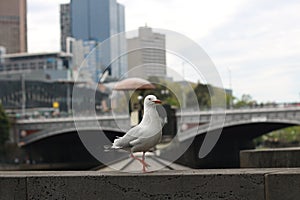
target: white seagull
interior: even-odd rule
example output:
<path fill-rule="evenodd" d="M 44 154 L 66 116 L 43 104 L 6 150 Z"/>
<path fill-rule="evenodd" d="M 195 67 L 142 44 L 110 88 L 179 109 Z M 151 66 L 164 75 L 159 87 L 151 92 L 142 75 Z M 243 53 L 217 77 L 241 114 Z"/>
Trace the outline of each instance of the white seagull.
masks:
<path fill-rule="evenodd" d="M 138 125 L 132 128 L 122 137 L 115 139 L 110 149 L 121 149 L 125 150 L 130 151 L 131 158 L 138 160 L 143 166 L 143 172 L 146 172 L 146 167 L 149 166 L 145 161 L 145 152 L 149 151 L 150 149 L 154 147 L 160 142 L 162 134 L 162 121 L 160 118 L 156 109 L 156 104 L 161 104 L 161 101 L 157 99 L 155 95 L 148 95 L 144 100 L 144 112 L 142 120 Z M 143 152 L 142 159 L 139 158 L 133 155 L 134 152 Z"/>

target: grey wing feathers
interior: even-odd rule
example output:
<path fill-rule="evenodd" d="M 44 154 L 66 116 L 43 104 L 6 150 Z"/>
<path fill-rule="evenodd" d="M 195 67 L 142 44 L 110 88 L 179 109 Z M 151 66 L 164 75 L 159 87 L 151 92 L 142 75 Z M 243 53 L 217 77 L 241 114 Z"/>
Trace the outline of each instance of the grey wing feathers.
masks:
<path fill-rule="evenodd" d="M 125 135 L 125 136 L 128 135 L 136 138 L 140 136 L 141 135 L 142 135 L 141 127 L 140 126 L 136 126 L 134 127 L 128 131 Z"/>
<path fill-rule="evenodd" d="M 131 141 L 136 140 L 141 134 L 140 128 L 137 126 L 128 131 L 123 137 L 118 138 L 114 140 L 112 148 L 118 149 L 119 148 L 126 148 L 132 146 L 131 143 Z"/>
<path fill-rule="evenodd" d="M 140 143 L 141 142 L 139 138 L 138 138 L 136 139 L 135 139 L 129 142 L 130 145 L 133 146 L 134 146 Z"/>

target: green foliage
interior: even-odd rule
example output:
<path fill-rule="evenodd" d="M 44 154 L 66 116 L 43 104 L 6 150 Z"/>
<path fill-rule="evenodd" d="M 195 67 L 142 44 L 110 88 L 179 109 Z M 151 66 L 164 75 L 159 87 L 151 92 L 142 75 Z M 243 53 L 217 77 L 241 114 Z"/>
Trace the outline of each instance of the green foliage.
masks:
<path fill-rule="evenodd" d="M 213 105 L 216 109 L 216 107 L 219 108 L 226 108 L 227 103 L 226 100 L 226 93 L 223 88 L 216 87 L 209 85 L 208 86 L 210 87 L 208 87 L 210 91 L 211 95 L 211 105 Z"/>
<path fill-rule="evenodd" d="M 210 87 L 209 85 L 205 85 L 200 83 L 198 83 L 194 89 L 194 91 L 193 91 L 196 95 L 199 105 L 200 109 L 209 109 L 211 106 L 211 100 L 209 90 L 208 86 L 209 87 Z"/>
<path fill-rule="evenodd" d="M 249 94 L 243 94 L 241 98 L 242 99 L 237 99 L 236 97 L 233 105 L 234 108 L 243 108 L 252 107 L 258 103 L 254 100 L 252 98 Z"/>
<path fill-rule="evenodd" d="M 258 145 L 268 146 L 270 145 L 275 146 L 273 145 L 282 146 L 296 146 L 300 144 L 300 126 L 294 126 L 292 127 L 288 127 L 280 130 L 274 131 L 255 139 L 255 143 Z"/>
<path fill-rule="evenodd" d="M 236 97 L 234 97 L 234 96 L 230 94 L 226 94 L 226 108 L 229 109 L 233 107 L 233 103 L 236 99 Z"/>
<path fill-rule="evenodd" d="M 4 148 L 5 141 L 6 142 L 9 138 L 9 133 L 10 125 L 9 120 L 1 104 L 0 105 L 0 152 L 3 152 Z"/>
<path fill-rule="evenodd" d="M 208 85 L 199 83 L 194 87 L 194 90 L 189 92 L 187 97 L 188 99 L 192 99 L 193 94 L 195 94 L 200 108 L 206 110 L 206 109 L 210 109 L 212 105 L 216 106 L 221 108 L 227 106 L 223 104 L 227 103 L 226 102 L 226 96 L 224 90 L 221 88 L 215 87 L 211 85 L 207 84 Z M 188 101 L 187 101 L 189 106 L 190 102 Z"/>
<path fill-rule="evenodd" d="M 138 90 L 134 91 L 134 92 L 131 96 L 132 109 L 133 108 L 138 104 L 138 96 L 142 96 L 144 97 L 150 94 L 152 94 L 156 96 L 165 104 L 172 105 L 170 106 L 180 107 L 180 103 L 175 94 L 176 92 L 176 94 L 180 93 L 180 85 L 171 81 L 163 79 L 160 79 L 156 77 L 150 77 L 149 80 L 152 84 L 154 84 L 156 88 L 152 90 L 141 90 L 143 91 Z"/>
<path fill-rule="evenodd" d="M 149 80 L 151 82 L 155 85 L 156 89 L 152 90 L 145 91 L 145 95 L 143 96 L 147 96 L 149 94 L 153 94 L 155 95 L 166 104 L 177 107 L 180 107 L 180 103 L 175 94 L 181 93 L 180 92 L 180 85 L 169 80 L 164 79 L 160 79 L 156 77 L 150 77 Z"/>

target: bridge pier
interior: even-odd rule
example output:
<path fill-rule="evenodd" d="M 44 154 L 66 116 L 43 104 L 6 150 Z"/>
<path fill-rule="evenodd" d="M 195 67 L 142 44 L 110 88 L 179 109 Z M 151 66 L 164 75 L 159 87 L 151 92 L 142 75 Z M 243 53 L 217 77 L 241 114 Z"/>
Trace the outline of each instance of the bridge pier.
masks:
<path fill-rule="evenodd" d="M 267 123 L 261 122 L 259 123 L 245 124 L 234 126 L 224 128 L 218 141 L 210 153 L 205 157 L 201 159 L 198 156 L 200 148 L 207 133 L 199 134 L 195 137 L 191 145 L 185 153 L 179 158 L 177 162 L 181 164 L 184 164 L 192 168 L 240 168 L 240 150 L 254 149 L 253 139 L 259 136 L 270 132 L 274 130 L 280 129 L 289 126 L 288 124 L 274 123 Z M 188 141 L 194 138 L 191 138 L 186 141 Z"/>
<path fill-rule="evenodd" d="M 176 162 L 185 165 L 189 166 L 189 167 L 198 169 L 203 168 L 239 168 L 240 164 L 240 159 L 239 154 L 240 150 L 247 149 L 253 149 L 254 145 L 251 139 L 247 140 L 246 139 L 227 137 L 224 135 L 222 135 L 213 149 L 205 158 L 199 158 L 198 154 L 203 141 L 206 134 L 202 134 L 197 136 L 194 140 L 191 145 L 187 150 Z"/>

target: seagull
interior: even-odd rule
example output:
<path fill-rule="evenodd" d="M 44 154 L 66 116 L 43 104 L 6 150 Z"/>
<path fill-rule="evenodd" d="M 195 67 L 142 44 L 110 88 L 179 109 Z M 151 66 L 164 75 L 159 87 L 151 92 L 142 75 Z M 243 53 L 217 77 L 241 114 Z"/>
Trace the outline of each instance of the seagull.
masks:
<path fill-rule="evenodd" d="M 145 162 L 145 153 L 155 146 L 160 142 L 162 135 L 162 127 L 163 123 L 156 109 L 156 104 L 161 104 L 161 102 L 156 96 L 152 95 L 148 95 L 144 100 L 144 112 L 142 120 L 138 125 L 132 128 L 122 137 L 115 139 L 110 149 L 122 149 L 130 152 L 130 157 L 134 159 L 139 161 L 143 166 L 143 172 L 146 172 L 146 167 L 150 166 Z M 139 158 L 133 155 L 134 152 L 143 152 L 142 159 Z"/>

